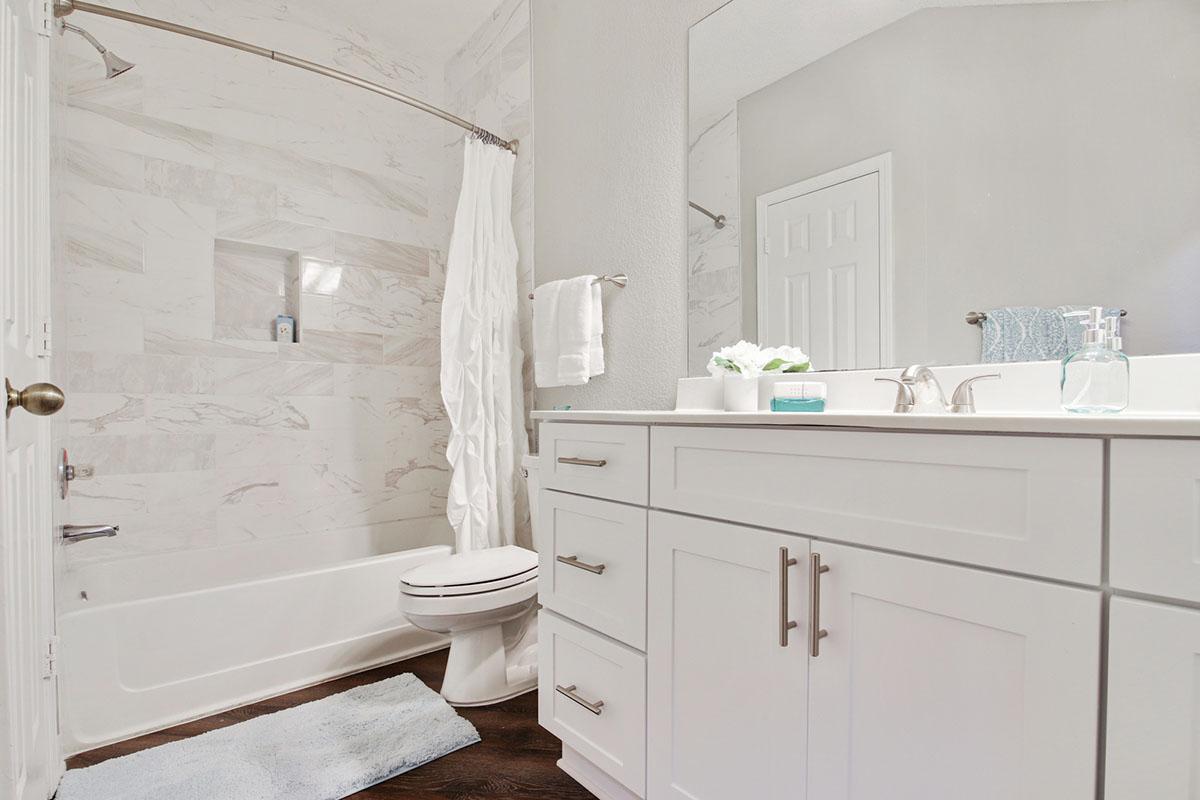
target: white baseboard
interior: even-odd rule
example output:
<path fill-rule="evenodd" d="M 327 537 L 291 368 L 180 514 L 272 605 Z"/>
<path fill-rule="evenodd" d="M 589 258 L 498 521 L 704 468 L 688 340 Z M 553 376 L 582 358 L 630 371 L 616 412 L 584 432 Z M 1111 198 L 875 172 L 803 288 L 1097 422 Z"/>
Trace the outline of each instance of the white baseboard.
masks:
<path fill-rule="evenodd" d="M 564 744 L 562 748 L 562 758 L 557 762 L 557 766 L 600 800 L 643 800 L 640 796 L 632 792 L 573 749 Z"/>

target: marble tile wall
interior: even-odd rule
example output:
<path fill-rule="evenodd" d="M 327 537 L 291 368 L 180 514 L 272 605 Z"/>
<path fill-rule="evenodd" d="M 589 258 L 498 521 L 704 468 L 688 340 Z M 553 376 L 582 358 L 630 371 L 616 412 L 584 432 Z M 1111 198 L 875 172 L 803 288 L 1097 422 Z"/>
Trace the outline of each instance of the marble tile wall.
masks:
<path fill-rule="evenodd" d="M 87 19 L 90 31 L 139 68 L 106 82 L 99 62 L 83 42 L 66 38 L 67 95 L 56 116 L 65 155 L 57 215 L 65 234 L 56 269 L 59 350 L 68 396 L 68 441 L 73 463 L 94 467 L 94 478 L 73 483 L 69 512 L 72 521 L 119 523 L 122 535 L 71 549 L 71 560 L 114 559 L 170 550 L 222 546 L 294 534 L 369 529 L 389 537 L 400 530 L 408 547 L 452 540 L 445 516 L 447 426 L 439 394 L 439 324 L 444 258 L 462 165 L 457 130 L 403 105 L 275 63 L 99 18 Z M 390 47 L 386 32 L 362 26 L 330 4 L 223 0 L 220 8 L 177 0 L 138 0 L 133 10 L 255 41 L 292 43 L 291 51 L 438 102 L 483 113 L 482 123 L 519 136 L 529 121 L 528 7 L 508 0 L 448 64 Z M 229 256 L 230 246 L 299 254 L 298 343 L 276 343 L 269 334 L 279 276 Z M 519 237 L 523 254 L 530 252 L 529 150 L 523 148 Z"/>
<path fill-rule="evenodd" d="M 706 374 L 706 366 L 713 351 L 743 338 L 741 266 L 739 262 L 740 206 L 738 175 L 738 137 L 736 108 L 730 108 L 727 112 L 708 120 L 693 120 L 690 127 L 693 138 L 689 147 L 689 199 L 717 214 L 726 215 L 726 226 L 718 230 L 709 218 L 692 209 L 688 213 L 688 374 L 694 376 Z"/>

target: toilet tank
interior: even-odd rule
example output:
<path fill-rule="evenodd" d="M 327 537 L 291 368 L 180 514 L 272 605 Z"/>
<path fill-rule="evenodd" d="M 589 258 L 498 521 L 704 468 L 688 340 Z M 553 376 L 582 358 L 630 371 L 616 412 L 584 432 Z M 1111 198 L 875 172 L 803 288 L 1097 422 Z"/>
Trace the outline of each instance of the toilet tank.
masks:
<path fill-rule="evenodd" d="M 538 495 L 540 484 L 538 469 L 539 457 L 535 454 L 528 454 L 522 457 L 522 466 L 526 473 L 526 482 L 528 502 L 530 513 L 532 540 L 535 551 L 540 549 L 540 540 L 538 505 Z"/>

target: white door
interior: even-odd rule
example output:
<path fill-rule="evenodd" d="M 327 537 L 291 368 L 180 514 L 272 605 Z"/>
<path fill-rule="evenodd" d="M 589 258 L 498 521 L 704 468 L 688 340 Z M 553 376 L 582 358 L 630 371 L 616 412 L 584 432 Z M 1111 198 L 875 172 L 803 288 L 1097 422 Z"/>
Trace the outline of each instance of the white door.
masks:
<path fill-rule="evenodd" d="M 0 714 L 0 797 L 18 800 L 43 800 L 54 791 L 62 764 L 57 752 L 57 724 L 47 650 L 53 630 L 53 588 L 51 499 L 52 475 L 48 421 L 19 408 L 0 424 Z M 48 301 L 48 256 L 48 40 L 39 35 L 40 17 L 33 12 L 42 6 L 26 0 L 4 0 L 0 21 L 0 313 L 0 376 L 7 377 L 18 390 L 44 379 L 48 367 L 41 353 Z"/>
<path fill-rule="evenodd" d="M 1105 800 L 1147 800 L 1151 798 L 1200 798 L 1200 611 L 1116 597 L 1111 603 L 1109 656 L 1106 775 Z"/>
<path fill-rule="evenodd" d="M 647 674 L 647 796 L 660 800 L 764 800 L 804 798 L 806 719 L 806 572 L 808 539 L 652 511 L 649 524 Z M 798 621 L 781 645 L 781 622 Z M 781 549 L 798 563 L 782 569 Z"/>
<path fill-rule="evenodd" d="M 856 369 L 886 366 L 889 358 L 890 280 L 886 274 L 889 249 L 887 230 L 888 158 L 882 157 L 761 196 L 758 201 L 758 229 L 761 240 L 758 258 L 759 304 L 759 339 L 763 344 L 800 346 L 809 356 L 815 369 Z"/>
<path fill-rule="evenodd" d="M 819 627 L 828 631 L 810 665 L 808 797 L 824 800 L 1095 800 L 1101 607 L 1099 593 L 815 541 L 811 548 L 830 569 L 819 580 Z"/>

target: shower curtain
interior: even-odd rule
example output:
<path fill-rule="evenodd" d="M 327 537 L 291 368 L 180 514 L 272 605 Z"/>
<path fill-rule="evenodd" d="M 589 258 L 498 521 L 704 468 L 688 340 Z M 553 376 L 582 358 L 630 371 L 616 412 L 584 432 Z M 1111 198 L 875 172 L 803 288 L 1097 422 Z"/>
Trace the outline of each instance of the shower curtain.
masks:
<path fill-rule="evenodd" d="M 521 457 L 527 453 L 522 380 L 523 357 L 518 333 L 517 250 L 511 219 L 514 153 L 467 136 L 465 143 L 463 178 L 447 260 L 446 281 L 441 320 L 441 392 L 451 426 L 447 456 L 452 471 L 447 510 L 459 553 L 514 543 L 519 509 L 525 510 L 524 483 L 520 478 Z"/>

